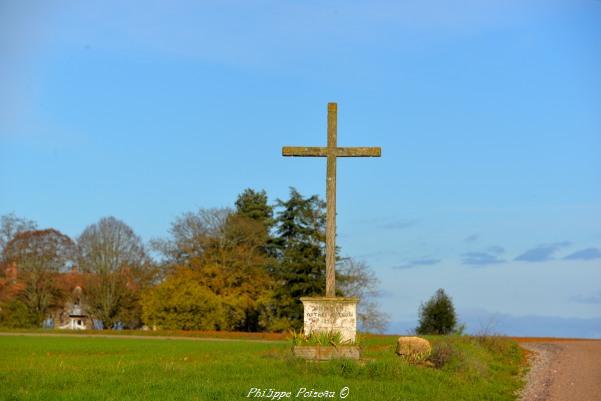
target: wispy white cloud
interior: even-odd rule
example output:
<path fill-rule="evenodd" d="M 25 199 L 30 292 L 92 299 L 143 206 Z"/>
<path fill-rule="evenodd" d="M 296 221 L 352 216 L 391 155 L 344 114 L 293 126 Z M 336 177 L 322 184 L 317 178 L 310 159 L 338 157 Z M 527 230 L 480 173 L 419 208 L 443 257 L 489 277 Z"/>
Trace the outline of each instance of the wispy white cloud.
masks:
<path fill-rule="evenodd" d="M 563 241 L 559 242 L 540 245 L 526 251 L 519 255 L 515 259 L 516 261 L 535 262 L 541 262 L 550 260 L 554 259 L 554 256 L 557 251 L 570 245 L 571 243 L 568 241 Z"/>
<path fill-rule="evenodd" d="M 574 252 L 568 255 L 563 258 L 565 260 L 590 260 L 597 259 L 601 258 L 601 250 L 597 248 L 585 248 L 587 249 L 582 249 Z"/>
<path fill-rule="evenodd" d="M 418 259 L 414 259 L 400 265 L 395 266 L 392 268 L 397 269 L 407 269 L 422 266 L 428 266 L 437 264 L 441 262 L 441 260 L 440 259 L 432 258 L 422 258 Z"/>
<path fill-rule="evenodd" d="M 467 252 L 462 255 L 462 263 L 465 265 L 480 267 L 490 265 L 503 263 L 506 261 L 501 259 L 495 254 L 487 252 Z"/>

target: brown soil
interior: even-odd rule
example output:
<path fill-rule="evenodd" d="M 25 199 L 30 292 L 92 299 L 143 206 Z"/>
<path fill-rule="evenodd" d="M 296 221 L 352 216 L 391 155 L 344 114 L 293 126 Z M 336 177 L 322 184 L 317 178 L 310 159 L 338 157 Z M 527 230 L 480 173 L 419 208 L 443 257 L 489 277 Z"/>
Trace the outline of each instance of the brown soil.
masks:
<path fill-rule="evenodd" d="M 601 340 L 563 339 L 529 339 L 516 339 L 524 349 L 533 352 L 530 356 L 531 366 L 527 384 L 520 397 L 520 401 L 601 401 Z"/>

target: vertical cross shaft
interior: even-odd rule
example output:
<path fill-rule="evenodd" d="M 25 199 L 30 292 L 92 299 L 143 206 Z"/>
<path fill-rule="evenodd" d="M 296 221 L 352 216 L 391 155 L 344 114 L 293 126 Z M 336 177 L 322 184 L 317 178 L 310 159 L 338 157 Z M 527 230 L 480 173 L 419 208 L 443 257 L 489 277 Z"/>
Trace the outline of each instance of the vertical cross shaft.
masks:
<path fill-rule="evenodd" d="M 336 252 L 336 161 L 337 133 L 337 103 L 328 103 L 328 110 L 327 149 L 327 162 L 326 195 L 327 209 L 326 232 L 326 297 L 335 297 L 335 274 Z"/>
<path fill-rule="evenodd" d="M 282 156 L 315 157 L 327 157 L 326 192 L 327 210 L 326 221 L 326 297 L 335 297 L 336 234 L 336 157 L 381 157 L 381 149 L 378 147 L 337 147 L 337 103 L 328 103 L 328 110 L 327 147 L 298 147 L 284 146 L 282 149 Z"/>

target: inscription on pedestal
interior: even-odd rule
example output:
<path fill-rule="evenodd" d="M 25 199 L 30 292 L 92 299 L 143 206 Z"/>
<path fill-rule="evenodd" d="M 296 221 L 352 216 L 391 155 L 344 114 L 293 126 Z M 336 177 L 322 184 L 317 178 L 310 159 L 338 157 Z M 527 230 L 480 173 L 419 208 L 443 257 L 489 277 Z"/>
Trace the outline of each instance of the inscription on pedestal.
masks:
<path fill-rule="evenodd" d="M 359 299 L 353 298 L 332 298 L 324 297 L 322 298 L 301 298 L 304 308 L 304 334 L 308 336 L 313 332 L 341 332 L 343 342 L 354 342 L 356 337 L 356 306 Z"/>

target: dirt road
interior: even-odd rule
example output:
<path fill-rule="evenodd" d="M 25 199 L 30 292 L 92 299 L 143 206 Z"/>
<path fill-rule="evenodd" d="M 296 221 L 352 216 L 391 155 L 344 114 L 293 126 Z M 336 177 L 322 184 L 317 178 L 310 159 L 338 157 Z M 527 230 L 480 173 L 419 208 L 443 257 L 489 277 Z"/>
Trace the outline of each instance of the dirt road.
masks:
<path fill-rule="evenodd" d="M 601 340 L 547 340 L 531 341 L 519 342 L 522 347 L 533 352 L 532 366 L 528 378 L 528 382 L 521 396 L 520 401 L 601 401 Z"/>

